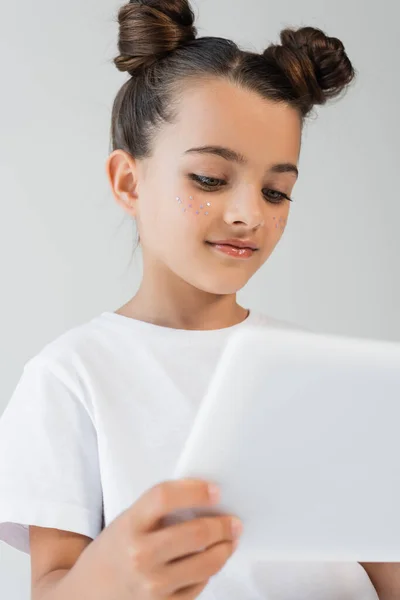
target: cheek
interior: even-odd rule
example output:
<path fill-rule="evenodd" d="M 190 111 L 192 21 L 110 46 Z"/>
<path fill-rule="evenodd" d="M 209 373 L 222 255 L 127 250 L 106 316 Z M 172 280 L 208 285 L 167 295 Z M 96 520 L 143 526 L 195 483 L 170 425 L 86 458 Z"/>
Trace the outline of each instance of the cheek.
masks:
<path fill-rule="evenodd" d="M 273 217 L 272 219 L 273 227 L 281 232 L 283 232 L 286 226 L 287 222 L 287 218 L 282 217 L 276 218 L 278 217 Z"/>
<path fill-rule="evenodd" d="M 176 196 L 174 200 L 177 210 L 187 217 L 191 218 L 195 217 L 202 218 L 209 216 L 212 209 L 212 204 L 211 200 L 198 200 L 193 196 Z"/>

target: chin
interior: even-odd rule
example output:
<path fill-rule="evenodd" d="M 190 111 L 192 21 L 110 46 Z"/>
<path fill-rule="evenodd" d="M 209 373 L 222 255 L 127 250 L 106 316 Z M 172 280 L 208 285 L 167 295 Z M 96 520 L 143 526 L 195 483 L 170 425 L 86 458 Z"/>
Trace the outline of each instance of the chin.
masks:
<path fill-rule="evenodd" d="M 215 278 L 206 277 L 204 280 L 199 280 L 191 283 L 198 289 L 213 295 L 230 295 L 238 293 L 246 284 L 249 278 L 243 279 L 243 277 L 239 278 L 230 277 L 224 279 L 223 277 Z"/>

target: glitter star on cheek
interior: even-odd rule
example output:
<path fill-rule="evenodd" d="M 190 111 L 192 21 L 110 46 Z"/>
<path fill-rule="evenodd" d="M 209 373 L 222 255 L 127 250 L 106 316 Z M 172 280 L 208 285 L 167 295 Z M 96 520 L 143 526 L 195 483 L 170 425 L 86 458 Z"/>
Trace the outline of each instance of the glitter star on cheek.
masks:
<path fill-rule="evenodd" d="M 189 209 L 193 209 L 193 196 L 189 196 L 189 203 L 186 208 L 184 201 L 180 196 L 176 196 L 175 201 L 181 206 L 181 210 L 184 214 Z M 200 211 L 204 209 L 205 208 L 211 207 L 211 202 L 207 202 L 199 205 L 199 208 L 195 209 L 194 211 L 196 215 L 200 215 Z M 206 217 L 207 216 L 209 215 L 209 211 L 207 210 L 203 213 Z"/>

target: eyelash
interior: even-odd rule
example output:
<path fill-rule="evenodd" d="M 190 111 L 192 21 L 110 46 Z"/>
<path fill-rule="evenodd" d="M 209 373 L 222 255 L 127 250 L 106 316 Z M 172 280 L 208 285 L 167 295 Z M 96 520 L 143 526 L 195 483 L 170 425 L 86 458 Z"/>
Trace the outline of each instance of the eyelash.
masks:
<path fill-rule="evenodd" d="M 225 181 L 217 178 L 209 177 L 194 174 L 190 174 L 190 178 L 196 182 L 201 186 L 203 190 L 207 192 L 211 192 L 221 187 L 227 183 Z M 279 194 L 280 200 L 276 201 L 270 198 L 267 198 L 265 194 L 263 194 L 266 199 L 273 204 L 282 204 L 286 200 L 293 201 L 290 197 L 283 193 L 277 190 L 272 189 L 268 189 L 269 192 L 273 192 L 275 194 Z M 218 182 L 220 185 L 211 185 L 205 182 L 210 181 Z"/>

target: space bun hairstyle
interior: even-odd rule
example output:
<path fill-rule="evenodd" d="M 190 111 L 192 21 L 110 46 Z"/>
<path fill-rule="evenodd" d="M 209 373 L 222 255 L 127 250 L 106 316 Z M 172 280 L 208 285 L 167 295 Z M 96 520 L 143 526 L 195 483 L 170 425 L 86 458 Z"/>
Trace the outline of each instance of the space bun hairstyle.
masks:
<path fill-rule="evenodd" d="M 120 9 L 118 19 L 120 27 L 118 47 L 121 54 L 114 61 L 119 71 L 127 71 L 132 77 L 143 68 L 152 66 L 156 61 L 171 53 L 186 42 L 194 40 L 197 34 L 197 30 L 194 26 L 194 15 L 188 3 L 183 0 L 176 0 L 166 1 L 154 0 L 140 1 L 130 1 Z"/>
<path fill-rule="evenodd" d="M 188 79 L 224 78 L 252 91 L 269 100 L 287 104 L 297 109 L 303 123 L 315 105 L 324 105 L 329 99 L 339 96 L 355 78 L 355 71 L 340 40 L 326 35 L 322 30 L 312 27 L 286 28 L 280 32 L 280 44 L 271 44 L 260 54 L 241 50 L 233 41 L 217 37 L 197 37 L 197 31 L 194 25 L 195 17 L 188 0 L 132 0 L 120 8 L 118 13 L 119 33 L 118 48 L 120 53 L 113 61 L 118 69 L 131 75 L 119 91 L 113 104 L 111 134 L 111 150 L 122 149 L 139 159 L 151 155 L 154 130 L 164 122 L 171 122 L 175 117 L 176 99 Z"/>

